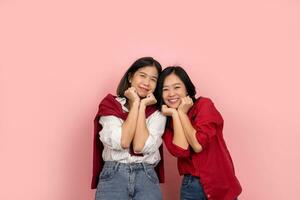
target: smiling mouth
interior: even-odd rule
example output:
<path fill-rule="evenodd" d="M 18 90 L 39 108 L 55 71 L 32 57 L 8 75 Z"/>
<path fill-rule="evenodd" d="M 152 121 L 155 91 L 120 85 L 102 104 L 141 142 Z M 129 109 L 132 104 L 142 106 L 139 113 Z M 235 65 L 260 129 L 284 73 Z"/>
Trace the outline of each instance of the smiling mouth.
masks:
<path fill-rule="evenodd" d="M 168 99 L 168 102 L 172 104 L 174 104 L 178 102 L 180 100 L 177 98 L 175 99 Z"/>
<path fill-rule="evenodd" d="M 142 91 L 147 92 L 149 92 L 149 89 L 141 87 L 139 87 Z"/>

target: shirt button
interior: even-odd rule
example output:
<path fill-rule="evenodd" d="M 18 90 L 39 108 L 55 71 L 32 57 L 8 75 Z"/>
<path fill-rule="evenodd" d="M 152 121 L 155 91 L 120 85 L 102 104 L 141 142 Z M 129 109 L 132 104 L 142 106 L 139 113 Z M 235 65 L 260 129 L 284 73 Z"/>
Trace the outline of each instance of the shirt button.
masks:
<path fill-rule="evenodd" d="M 210 194 L 207 194 L 207 198 L 210 198 L 211 197 Z"/>

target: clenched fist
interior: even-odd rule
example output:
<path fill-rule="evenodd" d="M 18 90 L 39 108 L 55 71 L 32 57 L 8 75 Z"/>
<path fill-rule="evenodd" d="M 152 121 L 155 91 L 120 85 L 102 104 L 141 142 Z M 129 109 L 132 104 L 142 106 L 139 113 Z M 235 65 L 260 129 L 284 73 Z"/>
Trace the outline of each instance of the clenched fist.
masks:
<path fill-rule="evenodd" d="M 130 104 L 136 102 L 136 103 L 140 101 L 140 97 L 139 97 L 135 88 L 134 87 L 130 87 L 124 92 L 124 96 L 128 98 L 126 99 L 128 99 Z"/>
<path fill-rule="evenodd" d="M 162 107 L 161 111 L 163 114 L 163 115 L 167 116 L 171 116 L 177 112 L 176 109 L 167 107 L 167 105 L 162 105 Z"/>
<path fill-rule="evenodd" d="M 178 108 L 178 111 L 181 112 L 185 113 L 186 114 L 193 105 L 193 100 L 188 96 L 181 98 L 181 103 Z"/>
<path fill-rule="evenodd" d="M 152 94 L 154 93 L 149 93 L 145 98 L 141 100 L 141 104 L 142 103 L 146 106 L 153 105 L 157 103 L 157 101 L 154 95 Z"/>

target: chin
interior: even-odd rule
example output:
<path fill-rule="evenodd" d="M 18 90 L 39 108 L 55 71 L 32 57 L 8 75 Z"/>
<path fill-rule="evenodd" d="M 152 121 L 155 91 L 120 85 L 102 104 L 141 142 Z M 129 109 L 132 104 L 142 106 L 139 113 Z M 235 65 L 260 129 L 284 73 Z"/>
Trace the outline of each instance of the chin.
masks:
<path fill-rule="evenodd" d="M 171 104 L 173 105 L 166 105 L 170 108 L 172 108 L 177 109 L 178 107 L 178 105 L 175 105 Z"/>
<path fill-rule="evenodd" d="M 141 98 L 145 98 L 147 95 L 147 93 L 142 92 L 138 92 L 138 96 Z"/>

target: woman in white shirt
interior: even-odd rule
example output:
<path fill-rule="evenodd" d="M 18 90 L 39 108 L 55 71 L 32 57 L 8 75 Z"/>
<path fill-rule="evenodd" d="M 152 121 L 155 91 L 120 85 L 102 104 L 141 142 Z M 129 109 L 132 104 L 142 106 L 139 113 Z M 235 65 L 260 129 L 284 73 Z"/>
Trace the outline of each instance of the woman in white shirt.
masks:
<path fill-rule="evenodd" d="M 116 199 L 120 200 L 137 199 L 158 200 L 163 198 L 159 186 L 159 180 L 154 168 L 159 163 L 161 159 L 159 148 L 162 143 L 161 137 L 164 131 L 166 119 L 156 108 L 156 99 L 154 93 L 156 86 L 158 77 L 161 71 L 161 65 L 157 61 L 150 57 L 143 57 L 134 62 L 124 75 L 119 84 L 117 91 L 117 96 L 107 95 L 102 101 L 99 106 L 99 111 L 96 117 L 102 129 L 99 132 L 101 142 L 103 146 L 102 157 L 104 164 L 97 183 L 96 200 L 106 200 Z M 99 168 L 99 163 L 95 162 L 95 142 L 94 144 L 94 168 Z"/>

